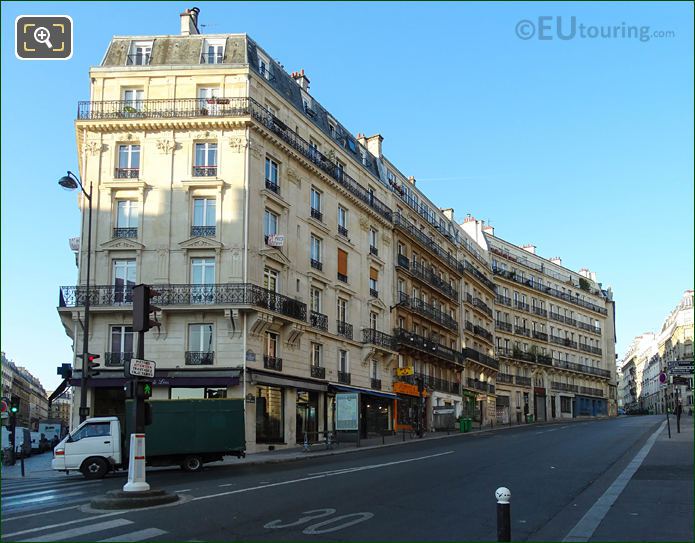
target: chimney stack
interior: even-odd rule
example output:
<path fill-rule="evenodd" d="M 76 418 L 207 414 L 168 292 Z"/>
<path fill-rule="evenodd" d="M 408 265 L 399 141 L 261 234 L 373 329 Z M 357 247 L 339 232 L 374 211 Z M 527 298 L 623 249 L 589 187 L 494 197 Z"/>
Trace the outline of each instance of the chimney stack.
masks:
<path fill-rule="evenodd" d="M 409 176 L 408 179 L 407 179 L 410 184 L 414 186 L 416 185 L 416 178 L 415 180 L 414 176 Z"/>
<path fill-rule="evenodd" d="M 304 91 L 309 92 L 309 86 L 310 82 L 309 78 L 305 74 L 304 69 L 302 69 L 298 72 L 292 72 L 292 77 L 300 86 Z"/>
<path fill-rule="evenodd" d="M 379 133 L 370 137 L 366 138 L 366 146 L 372 155 L 379 159 L 383 158 L 382 157 L 382 146 L 383 138 Z"/>
<path fill-rule="evenodd" d="M 184 12 L 180 14 L 181 28 L 181 35 L 184 36 L 195 35 L 200 34 L 197 24 L 198 22 L 198 16 L 200 11 L 198 7 L 194 7 L 184 11 Z"/>
<path fill-rule="evenodd" d="M 522 249 L 530 253 L 535 255 L 536 253 L 536 246 L 532 244 L 528 244 L 521 246 Z"/>
<path fill-rule="evenodd" d="M 562 261 L 561 257 L 553 257 L 549 259 L 549 261 L 555 264 L 562 266 Z"/>
<path fill-rule="evenodd" d="M 441 209 L 441 211 L 448 220 L 453 221 L 454 221 L 454 209 L 452 208 L 444 208 L 446 209 Z"/>
<path fill-rule="evenodd" d="M 488 224 L 482 227 L 482 231 L 487 234 L 494 236 L 494 227 Z"/>

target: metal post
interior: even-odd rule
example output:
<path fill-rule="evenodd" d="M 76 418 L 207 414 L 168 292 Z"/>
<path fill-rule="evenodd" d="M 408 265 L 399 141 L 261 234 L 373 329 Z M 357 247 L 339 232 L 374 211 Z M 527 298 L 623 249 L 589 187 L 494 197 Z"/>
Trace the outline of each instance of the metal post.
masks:
<path fill-rule="evenodd" d="M 144 397 L 142 397 L 137 393 L 139 384 L 139 379 L 134 377 L 134 390 L 136 391 L 135 408 L 135 433 L 141 434 L 145 432 L 144 401 Z M 137 339 L 136 358 L 140 359 L 144 359 L 144 352 L 145 332 L 141 331 L 138 334 Z"/>
<path fill-rule="evenodd" d="M 21 476 L 24 477 L 25 477 L 25 473 L 24 454 L 24 450 L 23 447 L 20 453 L 21 472 Z"/>
<path fill-rule="evenodd" d="M 89 366 L 88 356 L 89 352 L 88 344 L 90 312 L 90 280 L 91 258 L 92 207 L 92 184 L 90 181 L 90 190 L 88 194 L 81 185 L 83 195 L 87 198 L 89 204 L 88 219 L 87 261 L 86 280 L 86 292 L 84 310 L 83 339 L 82 376 L 80 390 L 80 403 L 79 420 L 81 424 L 86 418 L 87 396 L 88 392 Z"/>
<path fill-rule="evenodd" d="M 679 409 L 679 391 L 678 387 L 679 386 L 674 383 L 675 393 L 675 411 L 677 426 L 677 433 L 680 433 L 680 425 L 681 409 Z"/>
<path fill-rule="evenodd" d="M 669 410 L 667 397 L 666 388 L 664 391 L 665 404 L 666 416 L 668 432 L 669 439 L 671 439 L 671 432 L 669 416 Z"/>
<path fill-rule="evenodd" d="M 507 487 L 501 487 L 496 490 L 495 495 L 497 499 L 497 542 L 511 542 L 511 536 L 510 502 L 511 492 Z"/>

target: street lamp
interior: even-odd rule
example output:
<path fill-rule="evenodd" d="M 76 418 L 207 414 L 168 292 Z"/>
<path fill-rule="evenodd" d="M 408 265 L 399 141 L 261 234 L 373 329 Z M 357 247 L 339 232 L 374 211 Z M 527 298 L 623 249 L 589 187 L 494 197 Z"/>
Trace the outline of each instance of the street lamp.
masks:
<path fill-rule="evenodd" d="M 79 188 L 88 201 L 89 205 L 88 218 L 87 263 L 86 276 L 86 293 L 84 307 L 83 341 L 82 368 L 82 376 L 80 390 L 80 403 L 79 418 L 80 424 L 86 419 L 87 407 L 87 383 L 89 375 L 89 355 L 88 342 L 90 310 L 90 285 L 91 251 L 92 201 L 92 183 L 90 182 L 89 192 L 86 191 L 79 178 L 69 170 L 66 176 L 61 177 L 57 183 L 66 190 L 74 190 Z"/>

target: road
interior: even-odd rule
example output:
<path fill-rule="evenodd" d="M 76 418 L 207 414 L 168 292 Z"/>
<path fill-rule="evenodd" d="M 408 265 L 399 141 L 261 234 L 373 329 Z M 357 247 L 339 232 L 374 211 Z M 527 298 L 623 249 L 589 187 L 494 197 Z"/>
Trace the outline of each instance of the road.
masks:
<path fill-rule="evenodd" d="M 496 540 L 495 488 L 506 485 L 512 492 L 512 540 L 563 540 L 614 482 L 662 424 L 663 418 L 646 416 L 548 425 L 532 425 L 477 434 L 470 434 L 282 464 L 215 466 L 195 475 L 173 470 L 148 473 L 149 484 L 182 495 L 181 503 L 144 510 L 107 512 L 89 511 L 85 506 L 92 497 L 123 485 L 125 477 L 113 475 L 96 482 L 84 481 L 78 476 L 61 479 L 4 481 L 2 488 L 3 541 L 83 541 L 301 540 L 334 541 L 357 540 Z M 681 457 L 690 458 L 689 470 L 682 473 L 691 493 L 680 498 L 691 513 L 674 537 L 692 534 L 692 443 L 685 442 Z M 635 519 L 626 511 L 596 532 L 613 539 Z"/>

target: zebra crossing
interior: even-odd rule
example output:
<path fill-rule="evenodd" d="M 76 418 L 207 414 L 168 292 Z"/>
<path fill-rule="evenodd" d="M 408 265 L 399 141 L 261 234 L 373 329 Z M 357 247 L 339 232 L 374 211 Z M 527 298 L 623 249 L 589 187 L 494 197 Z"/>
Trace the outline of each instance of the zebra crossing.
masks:
<path fill-rule="evenodd" d="M 101 481 L 88 481 L 72 479 L 50 479 L 2 480 L 0 491 L 3 521 L 15 514 L 27 513 L 59 505 L 62 507 L 66 505 L 89 501 L 91 495 L 100 492 Z"/>
<path fill-rule="evenodd" d="M 80 540 L 98 542 L 130 542 L 149 541 L 168 533 L 164 530 L 153 527 L 132 530 L 134 521 L 123 518 L 114 518 L 108 520 L 60 529 L 54 526 L 24 530 L 4 534 L 3 541 L 10 541 L 15 540 L 29 543 L 67 541 L 76 541 Z M 64 523 L 63 526 L 84 522 L 89 522 L 92 518 L 85 518 L 80 520 Z M 98 516 L 100 519 L 110 514 Z"/>

